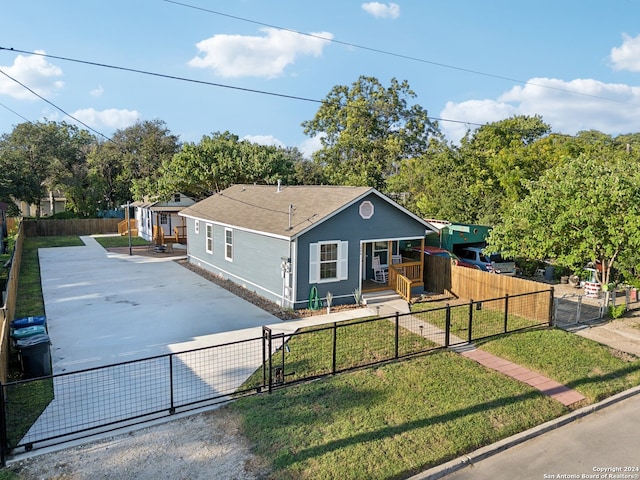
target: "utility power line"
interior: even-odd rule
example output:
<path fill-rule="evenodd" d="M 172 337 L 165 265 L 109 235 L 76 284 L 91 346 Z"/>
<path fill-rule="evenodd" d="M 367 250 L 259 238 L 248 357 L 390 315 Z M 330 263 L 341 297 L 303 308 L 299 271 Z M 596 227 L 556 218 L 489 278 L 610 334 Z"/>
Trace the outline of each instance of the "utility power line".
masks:
<path fill-rule="evenodd" d="M 299 96 L 242 87 L 214 82 L 173 75 L 165 74 L 127 67 L 119 66 L 103 63 L 78 59 L 39 52 L 31 52 L 14 48 L 9 48 L 0 46 L 0 52 L 1 50 L 37 56 L 76 63 L 117 70 L 168 79 L 210 86 L 277 97 L 320 104 L 328 104 L 327 100 L 322 100 Z M 445 122 L 476 126 L 483 126 L 484 124 L 428 116 L 430 121 Z M 68 116 L 73 117 L 57 107 L 56 107 Z M 43 100 L 52 105 L 52 103 L 43 98 Z M 31 90 L 36 96 L 40 96 Z"/>
<path fill-rule="evenodd" d="M 261 26 L 285 31 L 353 48 L 393 57 L 472 74 L 516 83 L 529 86 L 533 86 L 566 93 L 607 101 L 624 104 L 635 105 L 639 105 L 637 103 L 629 102 L 613 98 L 605 97 L 539 83 L 517 79 L 505 76 L 433 61 L 417 57 L 358 44 L 325 37 L 316 34 L 303 32 L 290 28 L 275 25 L 202 7 L 174 0 L 163 0 L 164 2 L 236 20 Z"/>
<path fill-rule="evenodd" d="M 45 102 L 61 112 L 65 115 L 84 126 L 91 131 L 104 138 L 109 141 L 111 141 L 111 139 L 100 132 L 91 127 L 85 123 L 64 110 L 63 109 L 36 92 L 35 91 L 7 73 L 0 69 L 0 73 L 30 92 Z M 20 115 L 22 118 L 25 118 Z"/>

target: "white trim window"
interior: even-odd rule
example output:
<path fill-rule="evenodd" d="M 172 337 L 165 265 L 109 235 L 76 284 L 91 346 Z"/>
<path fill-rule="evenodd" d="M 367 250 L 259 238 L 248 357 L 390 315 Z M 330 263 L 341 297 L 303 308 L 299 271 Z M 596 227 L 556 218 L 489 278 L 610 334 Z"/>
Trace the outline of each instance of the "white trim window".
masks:
<path fill-rule="evenodd" d="M 389 247 L 387 241 L 378 241 L 373 243 L 373 256 L 380 256 L 380 261 L 382 265 L 389 265 Z"/>
<path fill-rule="evenodd" d="M 206 252 L 212 254 L 213 252 L 213 225 L 211 224 L 206 224 L 206 237 L 205 246 Z"/>
<path fill-rule="evenodd" d="M 233 230 L 229 228 L 225 228 L 225 259 L 229 261 L 233 261 Z"/>
<path fill-rule="evenodd" d="M 195 220 L 194 227 L 195 234 L 198 235 L 200 230 L 200 225 L 199 220 Z"/>
<path fill-rule="evenodd" d="M 310 244 L 309 283 L 321 283 L 345 280 L 348 278 L 348 241 L 324 241 Z"/>

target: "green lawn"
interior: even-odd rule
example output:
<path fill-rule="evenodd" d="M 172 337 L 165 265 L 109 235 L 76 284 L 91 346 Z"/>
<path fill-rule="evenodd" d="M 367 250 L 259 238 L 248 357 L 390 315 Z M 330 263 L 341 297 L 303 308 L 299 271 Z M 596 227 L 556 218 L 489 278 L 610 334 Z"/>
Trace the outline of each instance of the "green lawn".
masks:
<path fill-rule="evenodd" d="M 129 247 L 129 236 L 96 236 L 95 239 L 103 248 Z M 142 238 L 137 236 L 131 236 L 131 246 L 145 246 L 149 244 L 149 242 Z"/>
<path fill-rule="evenodd" d="M 62 237 L 33 237 L 24 239 L 16 305 L 16 318 L 28 316 L 45 316 L 45 311 L 40 279 L 40 270 L 38 256 L 38 249 L 47 247 L 78 246 L 85 245 L 78 236 L 66 236 Z M 13 445 L 19 441 L 44 409 L 53 398 L 53 391 L 51 379 L 22 384 L 8 388 L 5 407 L 7 412 L 7 432 L 9 444 Z M 20 379 L 20 369 L 17 359 L 17 352 L 11 351 L 9 365 L 10 369 L 9 380 L 16 380 Z"/>
<path fill-rule="evenodd" d="M 269 464 L 274 478 L 317 479 L 385 479 L 406 477 L 567 413 L 569 409 L 527 385 L 485 368 L 453 352 L 441 351 L 399 362 L 383 364 L 274 390 L 272 394 L 263 394 L 240 398 L 227 407 L 242 418 L 243 432 L 253 444 L 255 452 Z M 640 384 L 640 360 L 614 354 L 607 348 L 587 339 L 556 329 L 543 328 L 514 333 L 479 343 L 479 347 L 537 371 L 583 393 L 591 403 Z M 388 320 L 372 322 L 353 320 L 350 327 L 335 330 L 339 348 L 336 355 L 336 370 L 369 363 L 394 354 L 394 323 Z M 284 354 L 286 381 L 330 371 L 333 329 L 316 329 L 307 334 L 290 336 L 286 345 L 275 343 L 275 359 Z M 47 239 L 27 239 L 22 268 L 30 271 L 25 281 L 37 270 L 37 246 L 52 246 Z M 399 355 L 431 346 L 424 338 L 400 328 Z M 452 330 L 464 338 L 468 309 L 460 308 L 452 317 Z M 23 298 L 20 315 L 43 315 L 36 298 Z M 49 394 L 47 385 L 40 385 L 40 391 L 25 396 L 41 404 Z M 444 318 L 441 312 L 424 313 L 424 320 L 437 325 Z M 488 321 L 498 328 L 503 320 L 486 309 Z M 55 241 L 60 245 L 77 244 L 77 236 Z M 38 285 L 28 296 L 43 298 Z M 261 370 L 245 386 L 262 378 Z M 39 405 L 29 404 L 28 409 L 36 412 Z"/>
<path fill-rule="evenodd" d="M 42 294 L 38 253 L 38 248 L 76 246 L 83 246 L 84 244 L 78 236 L 61 236 L 57 237 L 36 237 L 26 238 L 23 243 L 22 260 L 20 271 L 17 302 L 15 318 L 29 316 L 40 316 L 45 315 L 45 309 Z"/>
<path fill-rule="evenodd" d="M 481 302 L 481 309 L 477 308 L 479 304 L 475 303 L 472 310 L 469 304 L 450 306 L 451 334 L 461 340 L 467 341 L 469 337 L 469 322 L 470 310 L 472 317 L 472 339 L 488 337 L 505 333 L 504 323 L 505 321 L 502 301 L 494 301 L 490 302 Z M 446 311 L 444 302 L 431 302 L 429 303 L 419 303 L 412 305 L 412 315 L 445 331 Z M 507 318 L 508 331 L 512 331 L 537 326 L 544 322 L 537 320 L 530 320 L 521 316 L 509 314 Z M 489 308 L 492 302 L 496 308 Z M 452 344 L 456 343 L 456 339 L 452 339 Z"/>
<path fill-rule="evenodd" d="M 629 388 L 640 384 L 640 358 L 630 361 L 617 355 L 613 355 L 609 348 L 585 338 L 559 329 L 551 330 L 533 330 L 510 335 L 479 345 L 479 347 L 494 354 L 542 373 L 578 391 L 587 397 L 590 402 L 596 402 Z"/>
<path fill-rule="evenodd" d="M 340 322 L 336 324 L 335 336 L 336 346 L 335 369 L 336 372 L 368 365 L 382 361 L 393 359 L 395 355 L 395 323 L 389 319 L 368 318 Z M 334 329 L 330 326 L 304 328 L 291 336 L 273 338 L 273 349 L 277 350 L 272 359 L 272 368 L 283 366 L 287 382 L 290 382 L 333 373 L 333 353 Z M 398 355 L 405 356 L 435 348 L 436 344 L 403 328 L 399 328 Z M 251 389 L 263 384 L 263 370 L 259 369 L 246 381 L 241 389 Z"/>
<path fill-rule="evenodd" d="M 567 413 L 569 409 L 528 386 L 483 367 L 448 350 L 439 352 L 400 362 L 373 367 L 276 390 L 272 393 L 239 399 L 228 407 L 242 418 L 243 432 L 255 446 L 255 452 L 271 464 L 273 478 L 372 479 L 403 478 Z M 483 343 L 480 347 L 534 369 L 583 393 L 591 403 L 640 384 L 640 360 L 628 361 L 611 354 L 609 350 L 594 342 L 560 330 L 543 328 L 538 330 L 518 332 Z M 291 353 L 302 348 L 297 336 L 288 341 Z"/>
<path fill-rule="evenodd" d="M 512 380 L 451 352 L 441 352 L 405 361 L 357 371 L 274 391 L 274 393 L 240 399 L 228 407 L 242 416 L 244 433 L 255 446 L 255 452 L 271 462 L 274 478 L 371 479 L 404 478 L 515 433 L 547 421 L 567 412 L 566 408 L 526 385 Z"/>

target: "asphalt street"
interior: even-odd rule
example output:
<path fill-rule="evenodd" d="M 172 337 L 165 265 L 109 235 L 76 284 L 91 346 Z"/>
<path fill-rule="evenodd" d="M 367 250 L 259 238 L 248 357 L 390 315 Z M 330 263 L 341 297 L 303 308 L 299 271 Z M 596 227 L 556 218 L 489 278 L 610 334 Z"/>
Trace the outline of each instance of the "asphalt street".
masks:
<path fill-rule="evenodd" d="M 640 479 L 640 395 L 636 394 L 619 401 L 610 401 L 606 407 L 584 416 L 574 421 L 472 464 L 458 471 L 442 477 L 431 471 L 431 477 L 425 476 L 420 478 L 445 478 L 451 480 L 519 479 L 523 480 L 536 479 Z"/>

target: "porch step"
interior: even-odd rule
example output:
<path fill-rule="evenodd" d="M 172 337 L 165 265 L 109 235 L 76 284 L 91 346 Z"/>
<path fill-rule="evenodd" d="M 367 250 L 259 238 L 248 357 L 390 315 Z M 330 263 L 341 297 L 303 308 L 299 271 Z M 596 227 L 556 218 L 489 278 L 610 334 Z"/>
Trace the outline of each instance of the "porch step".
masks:
<path fill-rule="evenodd" d="M 386 290 L 382 291 L 378 291 L 367 293 L 363 293 L 362 297 L 365 303 L 369 306 L 373 304 L 382 303 L 395 300 L 400 300 L 401 298 L 397 292 L 393 290 Z"/>
<path fill-rule="evenodd" d="M 386 291 L 372 292 L 363 295 L 363 299 L 370 311 L 374 314 L 382 316 L 394 315 L 396 312 L 403 313 L 409 313 L 410 309 L 408 303 L 396 292 L 392 290 Z"/>

